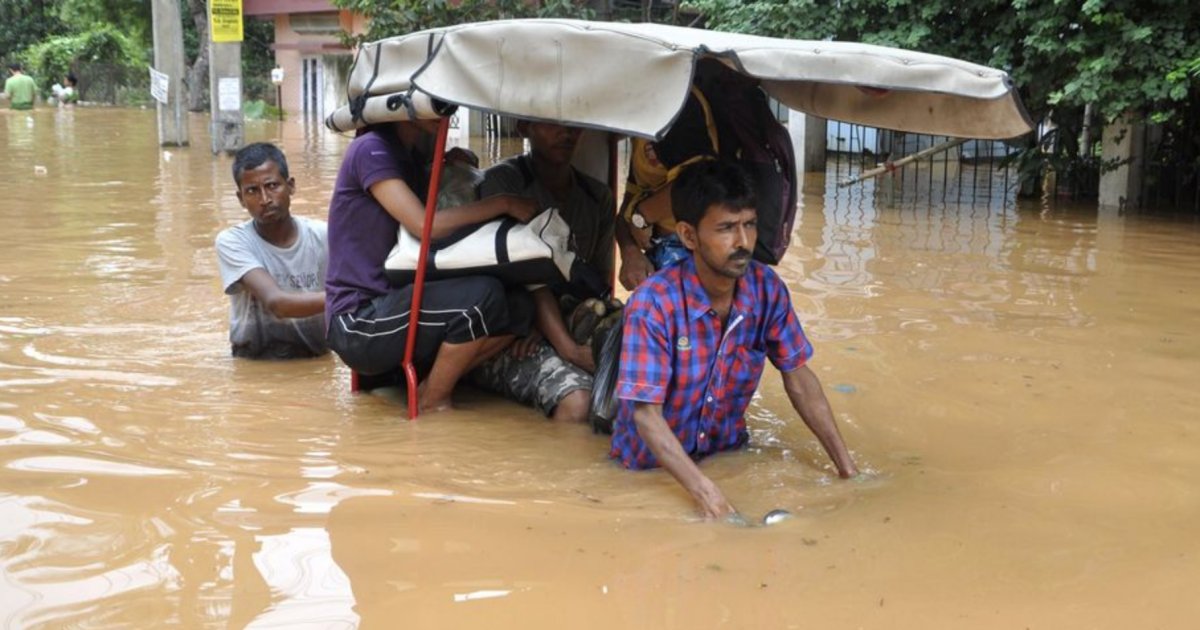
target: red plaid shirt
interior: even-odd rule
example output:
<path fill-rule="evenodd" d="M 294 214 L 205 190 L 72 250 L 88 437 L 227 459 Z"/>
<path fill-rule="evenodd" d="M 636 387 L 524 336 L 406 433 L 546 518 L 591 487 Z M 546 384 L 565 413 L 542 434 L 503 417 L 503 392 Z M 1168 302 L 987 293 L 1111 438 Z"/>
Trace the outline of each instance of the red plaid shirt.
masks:
<path fill-rule="evenodd" d="M 737 283 L 733 303 L 724 331 L 697 276 L 692 257 L 650 277 L 635 290 L 626 307 L 617 394 L 621 404 L 614 424 L 610 457 L 619 458 L 628 469 L 654 468 L 659 464 L 638 433 L 633 417 L 634 401 L 663 405 L 663 416 L 688 454 L 697 459 L 718 451 L 738 448 L 748 441 L 744 413 L 760 380 L 766 357 L 783 372 L 795 370 L 805 364 L 813 352 L 792 307 L 787 287 L 773 270 L 755 261 Z"/>

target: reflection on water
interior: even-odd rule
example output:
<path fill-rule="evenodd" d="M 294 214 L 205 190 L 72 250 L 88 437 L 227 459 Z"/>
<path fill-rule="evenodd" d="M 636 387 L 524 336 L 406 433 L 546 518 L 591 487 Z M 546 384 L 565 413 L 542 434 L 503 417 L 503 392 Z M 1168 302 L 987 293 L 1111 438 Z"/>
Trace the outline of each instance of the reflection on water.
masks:
<path fill-rule="evenodd" d="M 212 241 L 218 231 L 245 217 L 233 194 L 229 157 L 208 155 L 203 119 L 193 118 L 193 148 L 160 150 L 151 112 L 78 109 L 1 115 L 4 246 L 0 251 L 0 625 L 6 627 L 117 626 L 396 627 L 660 627 L 1187 627 L 1200 610 L 1188 588 L 1200 577 L 1194 522 L 1200 517 L 1198 396 L 1190 383 L 1199 353 L 1200 232 L 1194 222 L 1141 216 L 1101 216 L 1086 208 L 1017 205 L 1008 182 L 961 167 L 951 180 L 874 181 L 841 190 L 838 174 L 809 176 L 791 251 L 779 269 L 817 349 L 814 363 L 865 478 L 843 483 L 791 410 L 777 378 L 769 375 L 749 411 L 753 447 L 704 462 L 704 469 L 749 516 L 784 507 L 797 517 L 768 529 L 742 529 L 695 522 L 688 500 L 665 473 L 625 473 L 606 460 L 606 443 L 582 427 L 552 427 L 531 410 L 467 391 L 458 411 L 408 424 L 397 392 L 351 396 L 346 371 L 333 357 L 290 363 L 234 362 L 228 355 L 225 299 L 220 292 Z M 248 136 L 282 143 L 298 185 L 293 212 L 322 218 L 347 138 L 326 133 L 311 121 L 249 124 Z M 510 144 L 477 147 L 485 162 L 517 149 Z"/>

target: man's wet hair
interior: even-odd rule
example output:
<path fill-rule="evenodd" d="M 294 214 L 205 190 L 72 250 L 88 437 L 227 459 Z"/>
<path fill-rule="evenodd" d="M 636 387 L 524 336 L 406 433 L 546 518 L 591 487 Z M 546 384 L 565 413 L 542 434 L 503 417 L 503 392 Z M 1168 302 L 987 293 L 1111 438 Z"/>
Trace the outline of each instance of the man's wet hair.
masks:
<path fill-rule="evenodd" d="M 258 168 L 269 161 L 277 164 L 281 177 L 285 180 L 289 179 L 289 172 L 286 159 L 282 151 L 272 143 L 252 143 L 244 147 L 235 154 L 232 170 L 233 177 L 236 185 L 240 188 L 241 175 L 246 171 Z"/>
<path fill-rule="evenodd" d="M 675 180 L 671 192 L 672 212 L 676 220 L 695 226 L 701 221 L 709 207 L 715 205 L 737 209 L 756 208 L 756 192 L 749 174 L 744 168 L 734 162 L 726 160 L 705 160 L 686 167 Z"/>
<path fill-rule="evenodd" d="M 17 62 L 10 62 L 7 67 L 12 71 L 23 72 L 23 67 L 21 63 Z"/>

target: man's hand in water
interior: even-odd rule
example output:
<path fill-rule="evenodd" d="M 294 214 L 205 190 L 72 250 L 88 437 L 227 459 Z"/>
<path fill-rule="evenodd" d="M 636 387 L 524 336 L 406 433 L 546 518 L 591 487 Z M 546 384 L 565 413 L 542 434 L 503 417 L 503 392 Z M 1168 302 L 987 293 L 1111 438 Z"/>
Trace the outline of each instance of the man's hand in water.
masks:
<path fill-rule="evenodd" d="M 727 518 L 738 513 L 728 501 L 721 490 L 707 476 L 703 476 L 695 489 L 688 489 L 699 506 L 704 517 L 710 520 Z"/>
<path fill-rule="evenodd" d="M 694 499 L 706 519 L 720 519 L 736 512 L 717 485 L 701 471 L 685 450 L 662 416 L 662 407 L 658 404 L 637 402 L 634 406 L 634 419 L 638 433 L 663 468 L 673 476 Z"/>

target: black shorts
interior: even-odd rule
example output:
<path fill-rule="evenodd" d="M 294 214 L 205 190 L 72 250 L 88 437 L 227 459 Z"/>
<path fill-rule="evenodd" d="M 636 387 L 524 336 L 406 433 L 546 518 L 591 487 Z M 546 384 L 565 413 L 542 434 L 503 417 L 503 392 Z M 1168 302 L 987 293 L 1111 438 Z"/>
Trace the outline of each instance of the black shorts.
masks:
<path fill-rule="evenodd" d="M 509 308 L 504 286 L 495 278 L 479 276 L 425 282 L 413 358 L 414 364 L 422 374 L 430 369 L 442 343 L 464 343 L 494 335 L 511 334 Z M 329 346 L 350 368 L 363 375 L 381 374 L 398 369 L 403 360 L 409 325 L 412 284 L 377 297 L 359 307 L 356 311 L 339 314 L 332 319 L 328 335 Z"/>

